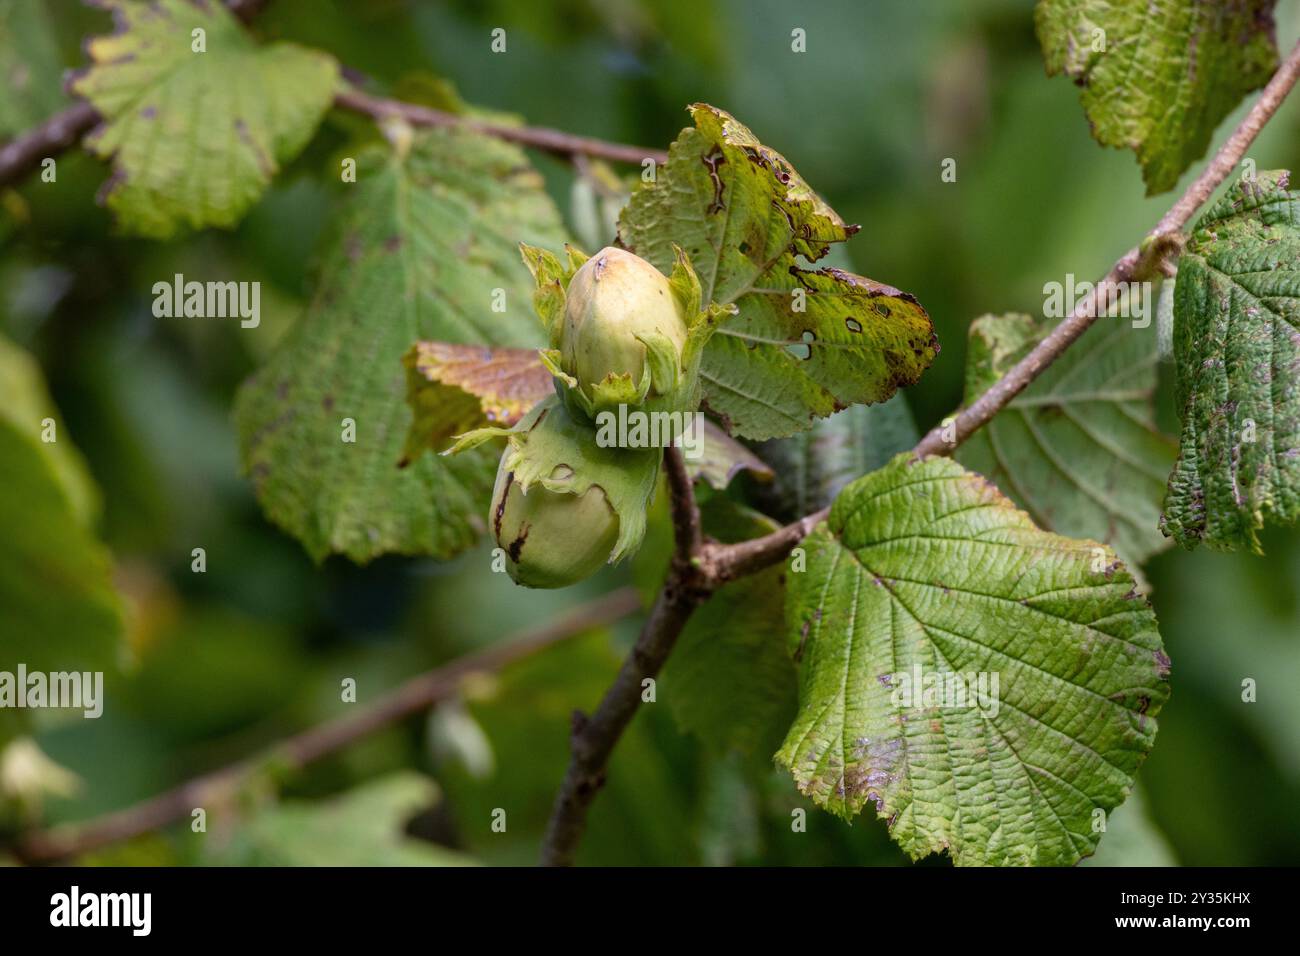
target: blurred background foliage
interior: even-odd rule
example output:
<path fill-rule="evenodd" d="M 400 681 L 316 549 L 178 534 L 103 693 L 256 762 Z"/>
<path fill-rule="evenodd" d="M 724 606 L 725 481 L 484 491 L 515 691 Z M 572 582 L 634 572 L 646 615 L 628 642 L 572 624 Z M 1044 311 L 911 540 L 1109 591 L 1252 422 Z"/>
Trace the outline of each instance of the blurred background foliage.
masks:
<path fill-rule="evenodd" d="M 169 244 L 119 238 L 94 196 L 106 169 L 80 151 L 59 159 L 57 186 L 30 179 L 0 201 L 0 331 L 38 358 L 57 406 L 101 493 L 100 533 L 112 551 L 127 610 L 129 658 L 108 676 L 110 704 L 99 721 L 38 712 L 29 728 L 42 751 L 81 780 L 44 801 L 43 820 L 55 824 L 115 810 L 341 712 L 339 680 L 355 677 L 361 706 L 416 672 L 493 643 L 625 581 L 654 585 L 663 514 L 642 558 L 562 593 L 528 592 L 489 572 L 486 546 L 446 563 L 386 557 L 362 568 L 335 557 L 318 566 L 264 519 L 239 468 L 230 411 L 235 388 L 268 354 L 312 293 L 315 246 L 337 197 L 337 154 L 367 124 L 336 113 L 235 232 L 206 232 Z M 1134 156 L 1095 145 L 1070 82 L 1045 78 L 1029 0 L 831 0 L 802 6 L 768 0 L 417 0 L 274 0 L 254 26 L 258 35 L 321 47 L 389 89 L 426 73 L 450 79 L 467 102 L 542 124 L 623 142 L 665 147 L 687 121 L 684 105 L 703 100 L 730 111 L 791 161 L 846 220 L 864 225 L 846 251 L 855 270 L 914 293 L 932 314 L 944 350 L 907 403 L 924 429 L 960 402 L 966 325 L 981 313 L 1038 309 L 1044 281 L 1095 278 L 1160 216 L 1171 197 L 1146 198 Z M 278 804 L 255 787 L 212 815 L 206 840 L 184 824 L 90 855 L 86 862 L 531 863 L 566 760 L 569 712 L 594 707 L 636 631 L 633 618 L 472 682 L 457 701 L 388 729 L 284 781 Z M 1117 814 L 1097 860 L 1239 865 L 1300 863 L 1300 531 L 1268 535 L 1266 555 L 1165 552 L 1148 565 L 1175 689 L 1142 780 L 1147 827 L 1135 800 Z M 630 864 L 904 864 L 880 823 L 864 818 L 851 827 L 816 810 L 766 760 L 773 747 L 726 754 L 680 731 L 662 680 L 659 704 L 644 707 L 616 755 L 579 862 Z M 262 281 L 262 325 L 152 317 L 151 285 L 180 271 L 188 278 Z M 53 32 L 40 52 L 52 72 L 82 64 L 81 37 L 107 28 L 103 13 L 63 0 L 43 4 Z M 1295 166 L 1300 155 L 1300 100 L 1292 99 L 1250 152 L 1262 168 Z M 535 157 L 559 206 L 569 216 L 573 174 L 563 162 Z M 1286 50 L 1299 29 L 1294 2 L 1278 5 L 1278 44 Z M 1160 421 L 1173 430 L 1169 366 L 1161 366 Z M 489 55 L 488 33 L 506 26 L 509 54 Z M 807 30 L 807 54 L 790 53 L 792 28 Z M 207 573 L 190 572 L 192 548 L 207 549 Z M 958 159 L 957 183 L 939 180 L 943 158 Z M 1241 681 L 1257 680 L 1259 703 L 1242 704 Z M 807 833 L 792 832 L 792 813 L 806 810 Z M 495 809 L 507 811 L 506 833 L 492 832 Z M 42 112 L 67 102 L 42 93 Z"/>

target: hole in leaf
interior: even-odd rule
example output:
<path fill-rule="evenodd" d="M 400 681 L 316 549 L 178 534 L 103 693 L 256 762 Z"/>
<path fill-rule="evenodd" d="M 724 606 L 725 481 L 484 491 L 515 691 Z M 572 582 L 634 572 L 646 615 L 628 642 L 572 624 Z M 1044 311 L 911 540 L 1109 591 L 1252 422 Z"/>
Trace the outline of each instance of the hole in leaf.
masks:
<path fill-rule="evenodd" d="M 788 351 L 797 358 L 801 360 L 807 360 L 811 358 L 812 354 L 812 343 L 816 341 L 816 335 L 810 330 L 805 330 L 802 334 L 802 341 L 799 343 L 792 343 L 787 346 Z"/>

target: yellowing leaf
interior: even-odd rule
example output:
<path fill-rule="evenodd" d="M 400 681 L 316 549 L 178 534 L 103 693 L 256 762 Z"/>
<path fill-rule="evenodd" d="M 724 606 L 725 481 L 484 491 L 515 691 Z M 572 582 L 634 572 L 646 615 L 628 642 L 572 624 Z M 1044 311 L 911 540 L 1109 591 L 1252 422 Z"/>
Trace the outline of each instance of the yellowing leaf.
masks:
<path fill-rule="evenodd" d="M 540 362 L 537 349 L 497 348 L 421 340 L 411 347 L 403 360 L 407 368 L 407 400 L 414 413 L 405 458 L 414 458 L 425 446 L 441 452 L 452 437 L 486 424 L 511 427 L 531 408 L 554 391 L 552 375 Z"/>
<path fill-rule="evenodd" d="M 486 425 L 512 427 L 529 409 L 555 392 L 552 374 L 541 362 L 537 349 L 492 348 L 437 342 L 417 342 L 403 359 L 408 369 L 407 401 L 414 413 L 402 461 L 411 462 L 427 449 L 443 451 L 453 437 Z M 689 472 L 718 489 L 725 488 L 739 471 L 749 471 L 761 481 L 772 479 L 772 468 L 706 418 L 701 436 L 699 454 L 685 458 Z"/>
<path fill-rule="evenodd" d="M 262 193 L 282 164 L 297 155 L 312 135 L 335 95 L 339 68 L 331 56 L 284 42 L 258 47 L 222 2 L 101 0 L 117 22 L 118 32 L 91 40 L 87 48 L 94 65 L 73 81 L 72 91 L 88 99 L 104 117 L 104 123 L 89 135 L 85 145 L 98 156 L 114 160 L 114 172 L 103 193 L 124 232 L 163 240 L 184 227 L 233 227 Z M 196 31 L 202 31 L 203 52 L 196 52 Z"/>

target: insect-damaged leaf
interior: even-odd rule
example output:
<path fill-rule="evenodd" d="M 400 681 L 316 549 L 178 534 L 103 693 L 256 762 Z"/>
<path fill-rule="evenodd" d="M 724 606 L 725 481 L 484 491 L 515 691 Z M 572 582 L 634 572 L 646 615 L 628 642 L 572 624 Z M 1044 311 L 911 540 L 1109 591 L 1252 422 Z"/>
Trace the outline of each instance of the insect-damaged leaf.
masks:
<path fill-rule="evenodd" d="M 358 179 L 323 258 L 320 284 L 310 307 L 272 359 L 242 387 L 235 406 L 244 462 L 268 516 L 298 538 L 316 559 L 337 551 L 361 562 L 386 552 L 452 555 L 473 543 L 481 529 L 491 491 L 495 457 L 486 448 L 453 458 L 422 454 L 403 470 L 398 468 L 411 418 L 402 359 L 416 340 L 435 339 L 464 344 L 521 347 L 542 342 L 531 304 L 532 282 L 516 247 L 520 239 L 558 247 L 565 241 L 557 211 L 542 189 L 542 181 L 517 147 L 470 132 L 450 129 L 416 133 L 407 152 L 373 148 L 358 155 Z M 344 419 L 354 421 L 355 441 L 344 441 Z"/>
<path fill-rule="evenodd" d="M 1169 544 L 1159 531 L 1159 516 L 1166 478 L 1174 460 L 1174 444 L 1155 428 L 1152 398 L 1156 385 L 1157 327 L 1136 328 L 1127 320 L 1103 319 L 959 448 L 956 460 L 992 480 L 1043 528 L 1066 535 L 1092 538 L 1113 546 L 1125 561 L 1139 564 Z M 1019 314 L 982 316 L 971 325 L 964 402 L 973 402 L 1051 331 L 1056 321 Z"/>
<path fill-rule="evenodd" d="M 287 43 L 258 46 L 221 2 L 99 0 L 114 16 L 118 31 L 92 39 L 87 48 L 94 65 L 73 81 L 71 89 L 91 102 L 105 119 L 87 138 L 86 147 L 101 158 L 114 160 L 114 174 L 105 187 L 106 201 L 126 233 L 161 239 L 170 238 L 183 227 L 233 227 L 260 196 L 282 163 L 296 156 L 312 135 L 332 100 L 338 83 L 338 65 L 329 55 Z M 196 31 L 202 31 L 203 51 L 195 51 Z"/>
<path fill-rule="evenodd" d="M 652 182 L 641 184 L 620 217 L 620 243 L 666 272 L 673 266 L 675 244 L 684 248 L 702 283 L 703 302 L 737 306 L 738 314 L 724 321 L 705 349 L 701 372 L 705 403 L 733 434 L 758 440 L 789 435 L 850 404 L 886 401 L 898 387 L 915 383 L 939 350 L 929 317 L 910 294 L 835 268 L 816 270 L 800 267 L 798 257 L 811 263 L 856 232 L 819 198 L 782 156 L 761 144 L 750 131 L 725 112 L 700 103 L 690 109 L 696 125 L 683 131 L 670 149 L 669 161 Z"/>
<path fill-rule="evenodd" d="M 1179 459 L 1169 479 L 1162 530 L 1188 548 L 1202 542 L 1224 551 L 1243 544 L 1259 552 L 1258 532 L 1266 522 L 1293 523 L 1300 515 L 1300 196 L 1288 190 L 1289 173 L 1273 171 L 1234 185 L 1199 221 L 1181 259 L 1175 293 L 1174 351 L 1178 374 L 1176 396 L 1182 418 Z"/>
<path fill-rule="evenodd" d="M 1155 715 L 1167 697 L 1169 661 L 1163 652 L 1153 613 L 1113 553 L 1092 541 L 1077 541 L 1039 530 L 987 481 L 947 459 L 915 460 L 908 453 L 843 489 L 825 521 L 806 540 L 808 571 L 788 575 L 787 623 L 791 650 L 800 662 L 800 710 L 777 758 L 814 802 L 847 818 L 872 803 L 900 846 L 915 859 L 947 848 L 957 864 L 1072 864 L 1095 849 L 1094 810 L 1108 812 L 1124 800 L 1156 733 Z"/>
<path fill-rule="evenodd" d="M 1104 145 L 1133 149 L 1137 153 L 1149 195 L 1170 190 L 1189 165 L 1204 155 L 1216 127 L 1247 93 L 1265 84 L 1278 64 L 1272 13 L 1276 0 L 1236 0 L 1208 3 L 1197 0 L 1040 0 L 1035 12 L 1037 31 L 1049 74 L 1066 73 L 1082 88 L 1081 100 L 1095 138 Z"/>

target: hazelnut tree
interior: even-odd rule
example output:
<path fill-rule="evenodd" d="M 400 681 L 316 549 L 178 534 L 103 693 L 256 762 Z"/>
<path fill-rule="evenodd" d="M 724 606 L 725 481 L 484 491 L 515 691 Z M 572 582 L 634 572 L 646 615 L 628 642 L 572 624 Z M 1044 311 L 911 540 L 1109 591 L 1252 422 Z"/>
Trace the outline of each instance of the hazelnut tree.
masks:
<path fill-rule="evenodd" d="M 757 747 L 784 721 L 774 760 L 818 807 L 850 819 L 868 809 L 913 859 L 946 851 L 957 864 L 1073 864 L 1097 850 L 1103 817 L 1125 802 L 1154 740 L 1172 669 L 1138 567 L 1167 543 L 1258 550 L 1258 530 L 1300 514 L 1300 201 L 1284 171 L 1242 175 L 1212 201 L 1298 78 L 1300 47 L 1279 64 L 1268 0 L 1241 3 L 1039 0 L 1035 21 L 1049 71 L 1072 76 L 1098 141 L 1135 150 L 1150 193 L 1168 190 L 1207 152 L 1216 125 L 1260 86 L 1250 110 L 1160 221 L 1059 320 L 987 315 L 972 323 L 965 404 L 920 437 L 889 425 L 898 390 L 918 386 L 941 345 L 916 296 L 826 263 L 856 233 L 781 154 L 724 109 L 698 102 L 666 154 L 507 122 L 458 103 L 406 103 L 361 89 L 326 52 L 255 40 L 240 21 L 261 4 L 104 0 L 121 28 L 88 44 L 90 63 L 69 85 L 77 103 L 0 148 L 0 183 L 13 182 L 76 141 L 114 166 L 105 197 L 124 233 L 157 239 L 238 222 L 331 108 L 372 118 L 377 131 L 354 153 L 355 183 L 339 206 L 311 304 L 276 352 L 243 386 L 234 408 L 245 470 L 266 515 L 318 560 L 337 553 L 360 563 L 387 553 L 451 558 L 490 535 L 493 563 L 524 588 L 565 588 L 639 552 L 655 497 L 667 495 L 674 541 L 658 588 L 635 644 L 602 700 L 574 719 L 569 762 L 541 852 L 545 864 L 571 863 L 620 736 L 665 666 L 681 668 L 673 705 L 687 728 L 738 746 Z M 103 557 L 84 523 L 80 465 L 36 445 L 14 408 L 49 408 L 24 355 L 0 342 L 4 379 L 26 398 L 0 404 L 0 464 L 29 495 L 3 525 L 30 528 L 37 508 L 53 514 L 60 536 L 19 535 L 0 560 L 30 565 L 52 552 L 80 562 L 66 610 L 101 651 L 119 625 Z M 610 246 L 581 248 L 545 192 L 524 148 L 562 156 L 625 197 Z M 1153 426 L 1156 332 L 1129 329 L 1108 293 L 1175 276 L 1172 334 L 1182 426 L 1176 447 Z M 188 811 L 194 789 L 66 831 L 27 834 L 25 856 L 50 860 L 157 826 Z M 296 767 L 445 693 L 428 688 L 357 723 L 295 738 L 279 754 Z M 899 685 L 925 674 L 997 676 L 963 703 Z M 848 427 L 874 447 L 848 462 L 829 461 L 817 439 Z M 4 593 L 0 618 L 38 634 L 40 608 Z M 240 135 L 195 127 L 181 104 L 200 97 Z M 226 788 L 249 770 L 239 766 L 201 783 Z M 365 440 L 339 442 L 340 418 L 353 419 Z M 207 55 L 190 55 L 194 29 L 205 30 Z"/>

